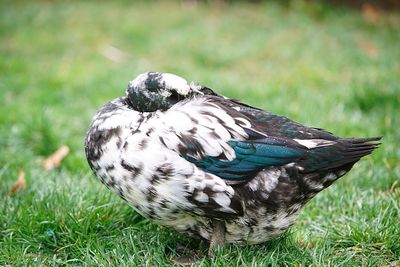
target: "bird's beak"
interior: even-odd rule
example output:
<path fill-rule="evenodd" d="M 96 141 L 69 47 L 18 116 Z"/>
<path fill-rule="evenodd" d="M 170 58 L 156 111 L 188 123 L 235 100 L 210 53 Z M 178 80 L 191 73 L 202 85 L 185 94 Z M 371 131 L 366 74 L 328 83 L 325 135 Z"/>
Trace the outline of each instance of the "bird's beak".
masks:
<path fill-rule="evenodd" d="M 192 81 L 189 85 L 192 91 L 202 95 L 203 95 L 205 94 L 201 91 L 200 91 L 202 87 L 201 86 L 196 84 L 193 82 Z"/>

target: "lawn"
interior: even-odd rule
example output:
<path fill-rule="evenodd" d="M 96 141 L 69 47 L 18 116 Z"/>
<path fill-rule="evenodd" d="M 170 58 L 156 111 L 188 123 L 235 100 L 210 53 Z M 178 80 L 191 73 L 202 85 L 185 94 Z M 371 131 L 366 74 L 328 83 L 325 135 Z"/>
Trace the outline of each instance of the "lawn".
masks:
<path fill-rule="evenodd" d="M 173 2 L 140 2 L 132 5 L 129 1 L 102 2 L 0 1 L 0 266 L 33 266 L 78 265 L 107 266 L 168 265 L 170 258 L 177 255 L 175 249 L 177 242 L 193 250 L 199 247 L 198 241 L 158 226 L 143 218 L 95 179 L 86 162 L 83 146 L 85 133 L 92 117 L 100 106 L 115 97 L 123 95 L 128 82 L 138 74 L 150 70 L 171 72 L 206 85 L 228 96 L 288 117 L 307 125 L 325 128 L 341 136 L 354 137 L 383 136 L 382 147 L 357 164 L 351 173 L 317 196 L 306 206 L 295 226 L 281 238 L 256 246 L 227 246 L 216 254 L 214 261 L 205 258 L 198 266 L 294 266 L 378 266 L 399 265 L 400 251 L 400 148 L 400 13 L 367 12 L 300 1 L 271 2 L 256 4 L 237 2 L 230 4 L 200 4 Z M 44 171 L 42 161 L 62 145 L 68 145 L 71 151 L 58 169 Z M 26 188 L 8 195 L 21 169 L 26 173 Z M 207 245 L 201 244 L 200 249 L 205 253 Z"/>

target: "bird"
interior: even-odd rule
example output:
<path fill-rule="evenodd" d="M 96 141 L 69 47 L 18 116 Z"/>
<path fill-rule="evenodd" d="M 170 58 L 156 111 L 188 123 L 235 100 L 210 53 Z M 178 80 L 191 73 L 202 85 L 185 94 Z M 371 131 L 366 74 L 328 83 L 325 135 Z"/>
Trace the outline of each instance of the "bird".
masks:
<path fill-rule="evenodd" d="M 317 194 L 350 171 L 355 163 L 379 147 L 381 137 L 361 138 L 341 138 L 323 129 L 305 126 L 290 119 L 221 95 L 210 88 L 187 80 L 171 73 L 147 72 L 139 75 L 129 83 L 124 96 L 114 99 L 101 108 L 91 122 L 85 140 L 85 152 L 89 166 L 103 184 L 122 198 L 140 214 L 158 224 L 206 241 L 210 243 L 208 255 L 212 256 L 217 247 L 222 247 L 225 243 L 246 244 L 259 244 L 280 235 L 293 225 L 305 204 Z"/>

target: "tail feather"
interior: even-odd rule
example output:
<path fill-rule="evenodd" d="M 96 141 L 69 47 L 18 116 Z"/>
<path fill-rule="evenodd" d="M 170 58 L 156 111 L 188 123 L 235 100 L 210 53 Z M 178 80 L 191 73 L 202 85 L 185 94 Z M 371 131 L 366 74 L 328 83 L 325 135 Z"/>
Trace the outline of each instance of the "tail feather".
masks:
<path fill-rule="evenodd" d="M 351 166 L 363 157 L 372 153 L 372 151 L 379 147 L 380 143 L 381 137 L 373 137 L 371 138 L 349 138 L 337 139 L 334 144 L 327 146 L 319 147 L 309 150 L 307 156 L 302 160 L 301 164 L 305 173 L 317 171 L 326 171 L 326 170 L 339 168 L 343 166 Z"/>

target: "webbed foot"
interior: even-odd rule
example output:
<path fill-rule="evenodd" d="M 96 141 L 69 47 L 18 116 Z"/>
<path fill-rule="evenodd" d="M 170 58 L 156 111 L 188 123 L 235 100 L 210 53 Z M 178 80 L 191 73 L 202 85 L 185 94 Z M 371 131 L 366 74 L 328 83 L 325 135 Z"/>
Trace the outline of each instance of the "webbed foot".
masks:
<path fill-rule="evenodd" d="M 197 250 L 189 250 L 185 247 L 179 244 L 176 247 L 176 251 L 178 254 L 182 254 L 183 255 L 173 258 L 171 258 L 170 261 L 173 264 L 185 266 L 190 266 L 198 262 L 203 258 L 204 258 L 204 254 L 201 251 Z"/>

